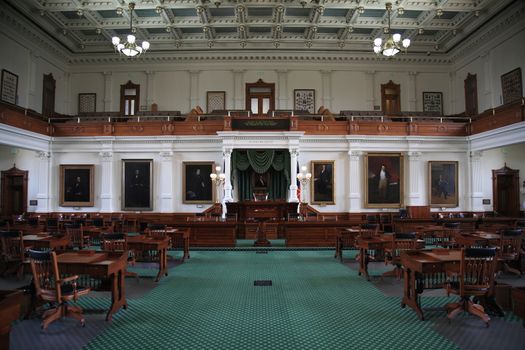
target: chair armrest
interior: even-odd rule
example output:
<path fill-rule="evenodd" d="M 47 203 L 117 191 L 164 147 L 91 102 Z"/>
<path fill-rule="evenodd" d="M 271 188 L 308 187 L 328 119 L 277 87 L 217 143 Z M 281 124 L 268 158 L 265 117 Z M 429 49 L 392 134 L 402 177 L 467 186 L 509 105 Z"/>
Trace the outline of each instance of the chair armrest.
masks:
<path fill-rule="evenodd" d="M 79 277 L 78 275 L 74 275 L 72 276 L 66 277 L 61 279 L 56 282 L 59 282 L 61 284 L 68 282 L 74 281 L 78 279 Z"/>

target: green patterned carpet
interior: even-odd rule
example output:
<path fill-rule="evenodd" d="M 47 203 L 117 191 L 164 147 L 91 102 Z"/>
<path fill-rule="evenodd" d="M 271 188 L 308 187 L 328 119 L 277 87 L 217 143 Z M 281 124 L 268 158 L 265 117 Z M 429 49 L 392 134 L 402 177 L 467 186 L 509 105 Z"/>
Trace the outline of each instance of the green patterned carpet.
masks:
<path fill-rule="evenodd" d="M 267 254 L 258 254 L 254 252 L 210 251 L 206 252 L 193 252 L 189 261 L 170 271 L 170 276 L 160 281 L 159 286 L 141 298 L 130 300 L 128 309 L 117 312 L 110 327 L 88 344 L 85 349 L 149 349 L 153 348 L 168 349 L 381 349 L 395 348 L 410 349 L 456 349 L 456 345 L 432 329 L 432 323 L 419 321 L 411 309 L 400 309 L 398 298 L 384 296 L 374 285 L 359 277 L 333 257 L 333 251 L 271 251 Z M 254 280 L 273 280 L 273 286 L 254 286 Z M 91 303 L 90 297 L 84 302 Z"/>

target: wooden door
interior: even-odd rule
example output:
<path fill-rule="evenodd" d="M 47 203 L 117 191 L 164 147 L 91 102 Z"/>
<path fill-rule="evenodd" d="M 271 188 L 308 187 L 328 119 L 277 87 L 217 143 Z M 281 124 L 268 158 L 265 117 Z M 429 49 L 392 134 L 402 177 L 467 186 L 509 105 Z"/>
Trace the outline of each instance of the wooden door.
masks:
<path fill-rule="evenodd" d="M 393 115 L 400 114 L 401 110 L 400 101 L 400 85 L 395 83 L 391 80 L 385 84 L 381 84 L 381 92 L 382 110 L 385 115 Z"/>
<path fill-rule="evenodd" d="M 515 170 L 504 166 L 502 169 L 492 170 L 493 175 L 492 179 L 493 183 L 493 210 L 501 216 L 515 217 L 519 216 L 519 170 Z"/>
<path fill-rule="evenodd" d="M 52 73 L 48 74 L 49 75 L 44 75 L 43 82 L 43 87 L 42 110 L 42 115 L 45 117 L 52 117 L 55 111 L 55 96 L 56 82 L 53 77 Z"/>
<path fill-rule="evenodd" d="M 467 77 L 464 82 L 465 98 L 465 112 L 466 116 L 478 116 L 478 109 L 477 86 L 477 78 L 476 74 L 472 74 L 468 73 Z"/>
<path fill-rule="evenodd" d="M 246 89 L 245 93 L 246 99 L 245 108 L 250 111 L 252 116 L 267 116 L 269 112 L 275 110 L 275 83 L 266 83 L 260 79 L 255 83 L 246 83 Z"/>
<path fill-rule="evenodd" d="M 20 215 L 27 212 L 27 191 L 28 171 L 18 170 L 15 166 L 7 171 L 1 171 L 1 185 L 2 191 L 1 195 L 2 211 L 2 216 Z"/>
<path fill-rule="evenodd" d="M 127 116 L 131 116 L 135 115 L 139 109 L 140 99 L 140 84 L 135 84 L 129 81 L 125 84 L 121 85 L 121 101 L 120 110 L 121 114 Z"/>

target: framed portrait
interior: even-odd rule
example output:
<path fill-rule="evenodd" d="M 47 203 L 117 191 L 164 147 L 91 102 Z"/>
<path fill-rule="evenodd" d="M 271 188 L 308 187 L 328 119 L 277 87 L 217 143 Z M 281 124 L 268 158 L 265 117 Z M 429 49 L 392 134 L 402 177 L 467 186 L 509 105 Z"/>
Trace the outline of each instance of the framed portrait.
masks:
<path fill-rule="evenodd" d="M 17 75 L 6 70 L 2 69 L 1 77 L 0 94 L 0 99 L 5 102 L 11 103 L 12 104 L 16 104 L 17 100 L 18 76 Z"/>
<path fill-rule="evenodd" d="M 519 101 L 523 97 L 522 86 L 522 79 L 521 68 L 517 68 L 501 76 L 502 94 L 503 104 Z"/>
<path fill-rule="evenodd" d="M 294 110 L 298 110 L 303 111 L 310 113 L 315 113 L 315 89 L 294 89 Z"/>
<path fill-rule="evenodd" d="M 423 111 L 426 112 L 436 112 L 440 114 L 443 114 L 443 97 L 442 92 L 423 92 Z"/>
<path fill-rule="evenodd" d="M 94 165 L 78 165 L 60 165 L 60 187 L 59 191 L 60 199 L 60 206 L 65 207 L 90 207 L 94 206 Z"/>
<path fill-rule="evenodd" d="M 225 110 L 225 100 L 226 92 L 224 91 L 208 91 L 207 94 L 207 113 L 211 113 L 215 110 Z"/>
<path fill-rule="evenodd" d="M 87 113 L 92 113 L 96 112 L 96 93 L 79 93 L 78 96 L 78 114 Z"/>
<path fill-rule="evenodd" d="M 365 156 L 365 204 L 365 208 L 400 208 L 403 204 L 403 156 L 398 153 L 370 153 Z"/>
<path fill-rule="evenodd" d="M 335 183 L 334 181 L 335 161 L 311 161 L 312 170 L 311 191 L 312 204 L 324 205 L 329 204 L 335 204 Z"/>
<path fill-rule="evenodd" d="M 142 160 L 138 159 L 124 159 L 122 162 L 122 210 L 135 211 L 144 211 L 153 210 L 153 160 L 149 159 Z"/>
<path fill-rule="evenodd" d="M 214 193 L 210 176 L 214 168 L 214 162 L 183 162 L 183 191 L 184 195 L 183 199 L 183 203 L 188 204 L 202 204 L 213 203 L 213 193 Z"/>
<path fill-rule="evenodd" d="M 458 207 L 458 161 L 428 161 L 429 191 L 429 203 L 431 207 Z"/>

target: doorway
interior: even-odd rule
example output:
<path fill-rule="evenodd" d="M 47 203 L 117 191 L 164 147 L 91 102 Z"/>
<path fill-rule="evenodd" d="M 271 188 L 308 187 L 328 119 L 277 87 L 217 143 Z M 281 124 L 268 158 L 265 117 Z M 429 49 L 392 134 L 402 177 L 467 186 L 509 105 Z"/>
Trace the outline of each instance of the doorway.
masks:
<path fill-rule="evenodd" d="M 245 109 L 250 111 L 251 115 L 258 117 L 263 117 L 267 116 L 271 111 L 275 110 L 275 83 L 265 83 L 261 78 L 255 83 L 246 83 L 246 89 L 245 94 L 246 98 Z"/>
<path fill-rule="evenodd" d="M 1 195 L 2 211 L 2 216 L 22 215 L 27 212 L 27 193 L 28 171 L 24 171 L 19 169 L 15 166 L 7 171 L 1 171 L 1 177 L 2 191 Z"/>
<path fill-rule="evenodd" d="M 516 170 L 509 168 L 505 165 L 502 169 L 492 170 L 493 175 L 492 179 L 493 183 L 493 202 L 494 204 L 493 209 L 495 213 L 501 216 L 511 217 L 515 217 L 519 216 L 519 170 Z"/>

